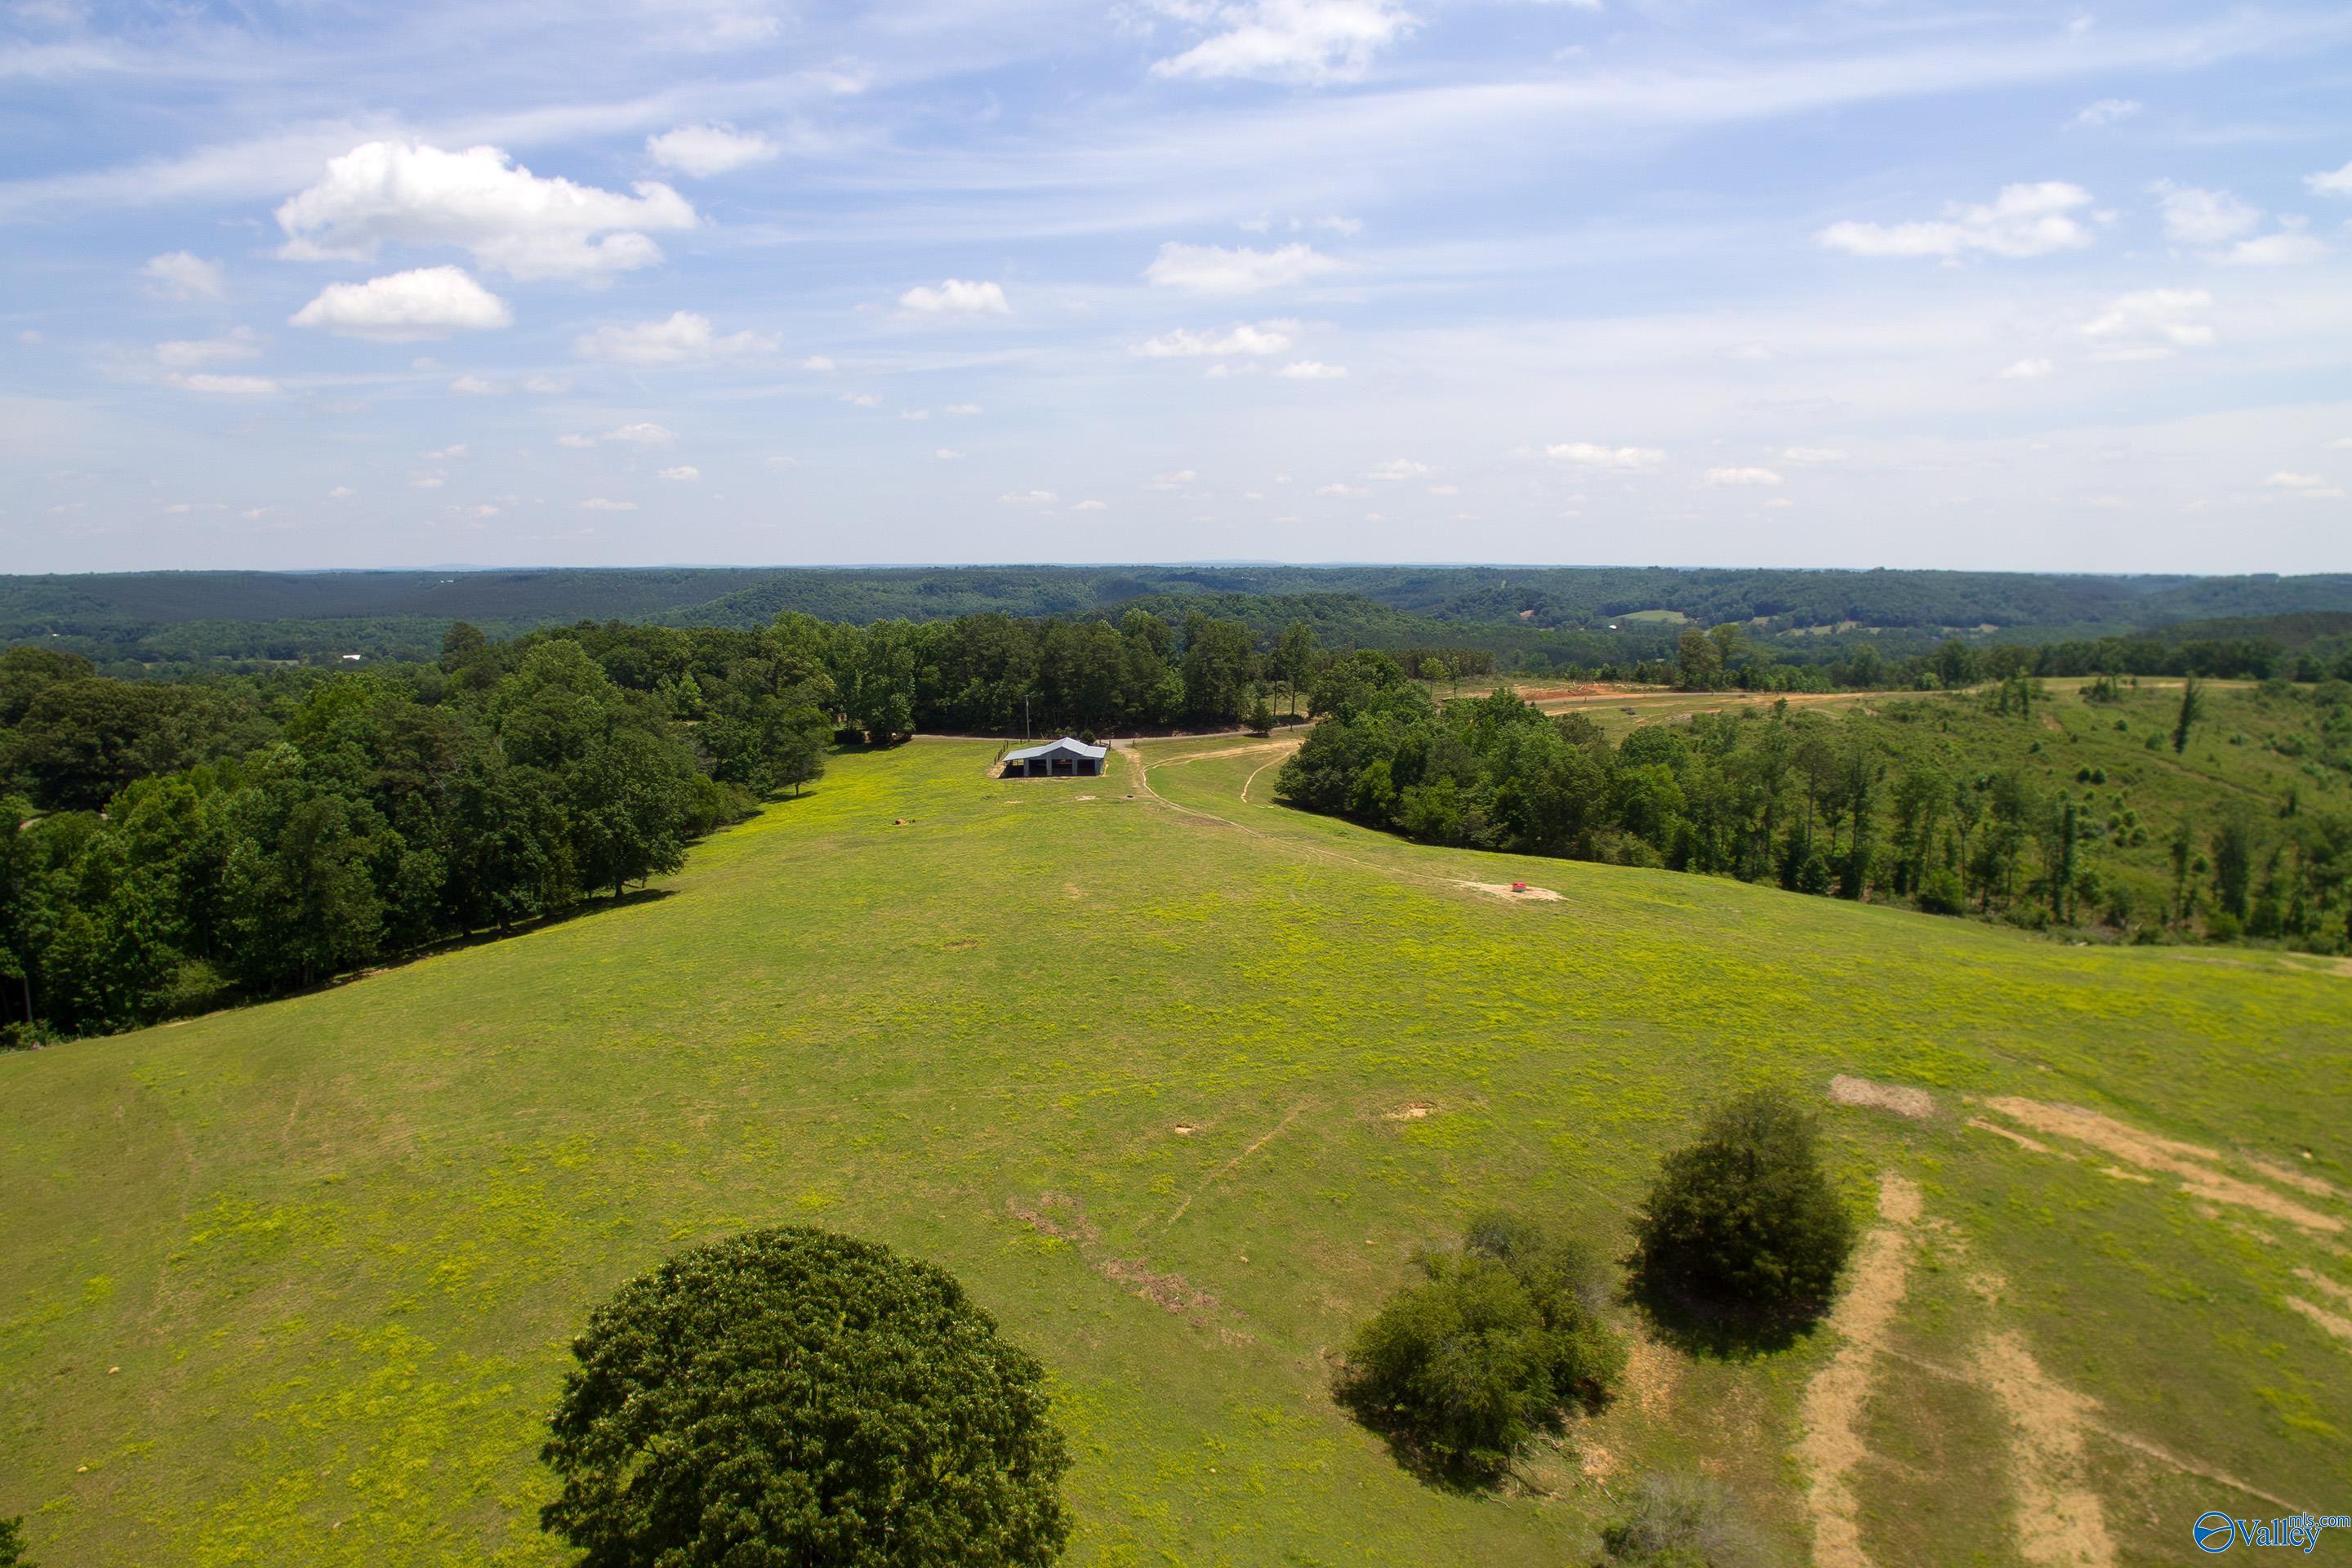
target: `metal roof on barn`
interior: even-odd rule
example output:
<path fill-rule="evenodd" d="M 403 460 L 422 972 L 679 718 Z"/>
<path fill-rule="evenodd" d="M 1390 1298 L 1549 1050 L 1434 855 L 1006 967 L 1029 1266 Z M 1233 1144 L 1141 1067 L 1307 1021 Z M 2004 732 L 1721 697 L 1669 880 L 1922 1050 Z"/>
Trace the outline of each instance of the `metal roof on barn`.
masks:
<path fill-rule="evenodd" d="M 1060 755 L 1102 760 L 1107 754 L 1108 747 L 1088 745 L 1072 737 L 1065 736 L 1055 741 L 1036 746 L 1010 752 L 1003 757 L 1005 762 L 1021 762 Z"/>

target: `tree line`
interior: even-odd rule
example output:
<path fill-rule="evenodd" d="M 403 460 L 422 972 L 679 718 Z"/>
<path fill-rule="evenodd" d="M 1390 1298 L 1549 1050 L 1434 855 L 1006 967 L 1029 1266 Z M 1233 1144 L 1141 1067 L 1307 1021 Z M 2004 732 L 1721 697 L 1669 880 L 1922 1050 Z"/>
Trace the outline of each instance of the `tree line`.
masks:
<path fill-rule="evenodd" d="M 2100 864 L 2101 845 L 2148 834 L 2133 815 L 2094 810 L 2092 792 L 2049 787 L 2020 766 L 1979 767 L 1949 747 L 1887 744 L 1888 723 L 1926 723 L 1925 710 L 1907 703 L 1882 721 L 1774 708 L 1696 715 L 1686 723 L 1640 726 L 1613 745 L 1585 714 L 1547 715 L 1507 689 L 1440 707 L 1388 657 L 1360 651 L 1333 664 L 1311 694 L 1315 712 L 1326 716 L 1276 777 L 1277 800 L 1433 843 L 1723 875 L 1815 894 L 1900 900 L 1931 912 L 2000 915 L 2027 925 L 2105 923 L 2141 931 L 2202 919 L 2210 934 L 2284 937 L 2323 946 L 2352 943 L 2352 819 L 2308 813 L 2287 816 L 2266 837 L 2244 809 L 2223 809 L 2208 835 L 2181 825 L 2171 846 L 2176 884 L 2165 909 L 2137 906 L 2130 885 Z M 1987 710 L 2031 722 L 2035 688 L 2021 675 L 1980 694 Z M 2173 749 L 2183 749 L 2200 698 L 2193 687 L 2183 694 Z"/>

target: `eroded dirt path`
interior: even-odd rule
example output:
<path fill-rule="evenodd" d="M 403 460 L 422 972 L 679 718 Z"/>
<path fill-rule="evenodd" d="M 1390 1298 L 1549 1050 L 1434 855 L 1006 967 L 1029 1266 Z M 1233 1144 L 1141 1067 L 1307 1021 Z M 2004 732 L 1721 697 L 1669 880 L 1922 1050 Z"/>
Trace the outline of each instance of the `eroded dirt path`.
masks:
<path fill-rule="evenodd" d="M 2095 1403 L 2049 1379 L 2018 1334 L 1997 1331 L 1980 1343 L 1975 1363 L 1979 1376 L 1999 1403 L 2011 1426 L 2010 1456 L 2017 1500 L 2016 1529 L 2019 1550 L 2027 1562 L 2051 1568 L 2110 1568 L 2116 1559 L 2099 1498 L 2087 1487 L 2084 1436 Z"/>
<path fill-rule="evenodd" d="M 1850 1282 L 1829 1321 L 1842 1340 L 1838 1352 L 1808 1386 L 1801 1406 L 1804 1433 L 1796 1451 L 1812 1476 L 1805 1501 L 1813 1529 L 1815 1563 L 1822 1568 L 1871 1568 L 1872 1561 L 1862 1546 L 1852 1475 L 1868 1452 L 1860 1432 L 1864 1408 L 1871 1395 L 1881 1347 L 1907 1291 L 1914 1231 L 1923 1207 L 1916 1185 L 1890 1171 L 1882 1175 L 1878 1204 L 1880 1222 L 1866 1235 L 1856 1256 Z"/>

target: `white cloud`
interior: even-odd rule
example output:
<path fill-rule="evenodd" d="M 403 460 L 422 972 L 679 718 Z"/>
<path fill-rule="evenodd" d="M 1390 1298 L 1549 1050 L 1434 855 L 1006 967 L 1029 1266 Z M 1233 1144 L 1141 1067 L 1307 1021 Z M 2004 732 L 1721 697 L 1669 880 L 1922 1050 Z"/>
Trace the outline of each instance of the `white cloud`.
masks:
<path fill-rule="evenodd" d="M 636 502 L 596 497 L 589 499 L 581 502 L 581 509 L 598 511 L 633 511 L 638 510 Z"/>
<path fill-rule="evenodd" d="M 184 502 L 167 504 L 163 510 L 166 515 L 180 515 L 194 513 L 226 511 L 226 504 L 218 502 Z"/>
<path fill-rule="evenodd" d="M 1142 487 L 1147 489 L 1164 492 L 1176 490 L 1197 482 L 1197 471 L 1189 468 L 1157 474 Z"/>
<path fill-rule="evenodd" d="M 2217 341 L 2214 328 L 2198 318 L 2211 305 L 2211 295 L 2207 290 L 2155 289 L 2121 295 L 2080 329 L 2085 336 L 2113 343 L 2101 356 L 2114 361 L 2167 357 L 2179 349 L 2210 347 Z"/>
<path fill-rule="evenodd" d="M 1759 467 L 1727 467 L 1708 468 L 1705 476 L 1705 482 L 1711 486 L 1749 487 L 1754 486 L 1780 486 L 1784 480 L 1777 471 Z"/>
<path fill-rule="evenodd" d="M 2068 122 L 2074 127 L 2095 128 L 2115 124 L 2138 114 L 2144 107 L 2138 100 L 2109 97 L 2084 106 Z"/>
<path fill-rule="evenodd" d="M 1790 447 L 1784 449 L 1782 456 L 1786 461 L 1805 465 L 1831 464 L 1844 461 L 1848 455 L 1844 450 L 1821 447 Z"/>
<path fill-rule="evenodd" d="M 214 339 L 163 342 L 155 346 L 155 358 L 160 364 L 174 369 L 191 369 L 212 363 L 254 358 L 260 353 L 259 341 L 250 329 L 241 326 Z"/>
<path fill-rule="evenodd" d="M 763 133 L 737 132 L 730 124 L 702 124 L 679 127 L 647 139 L 646 151 L 657 163 L 695 177 L 709 178 L 778 156 L 779 146 Z"/>
<path fill-rule="evenodd" d="M 1328 496 L 1351 499 L 1361 499 L 1373 493 L 1370 488 L 1350 486 L 1342 482 L 1334 482 L 1316 488 L 1314 493 L 1320 496 Z"/>
<path fill-rule="evenodd" d="M 594 436 L 580 433 L 571 433 L 559 436 L 556 439 L 559 446 L 572 449 L 588 449 L 597 445 Z"/>
<path fill-rule="evenodd" d="M 2152 188 L 2158 196 L 2166 237 L 2180 243 L 2201 245 L 2221 244 L 2250 232 L 2260 222 L 2263 212 L 2228 192 L 2178 185 L 2168 181 L 2158 181 Z"/>
<path fill-rule="evenodd" d="M 276 381 L 266 377 L 200 374 L 174 374 L 165 376 L 166 383 L 177 389 L 208 395 L 253 396 L 276 395 L 281 389 Z"/>
<path fill-rule="evenodd" d="M 163 253 L 152 258 L 140 268 L 145 291 L 157 298 L 179 300 L 218 300 L 225 292 L 224 276 L 218 265 L 184 250 Z"/>
<path fill-rule="evenodd" d="M 1108 510 L 1106 503 L 1098 500 L 1087 500 L 1074 504 L 1070 509 L 1073 511 L 1103 511 Z"/>
<path fill-rule="evenodd" d="M 604 434 L 603 440 L 644 447 L 667 447 L 677 440 L 676 433 L 664 426 L 650 422 L 634 422 L 618 426 Z"/>
<path fill-rule="evenodd" d="M 1307 380 L 1322 380 L 1344 378 L 1348 374 L 1346 367 L 1328 364 L 1314 361 L 1297 361 L 1285 366 L 1275 374 L 1286 378 Z"/>
<path fill-rule="evenodd" d="M 1765 500 L 1760 503 L 1764 508 L 1777 510 L 1787 509 L 1794 504 L 1790 499 L 1783 497 L 1775 497 Z"/>
<path fill-rule="evenodd" d="M 1459 487 L 1448 484 L 1426 486 L 1426 492 L 1432 496 L 1445 497 L 1455 496 L 1461 494 Z"/>
<path fill-rule="evenodd" d="M 950 278 L 938 288 L 919 285 L 909 289 L 898 299 L 901 310 L 921 315 L 950 316 L 1009 315 L 1009 304 L 1000 285 L 992 281 L 970 281 Z"/>
<path fill-rule="evenodd" d="M 870 409 L 878 407 L 882 401 L 881 395 L 873 393 L 861 392 L 840 395 L 836 401 L 858 407 Z"/>
<path fill-rule="evenodd" d="M 446 480 L 446 474 L 435 472 L 415 474 L 409 480 L 409 488 L 420 489 L 436 489 L 445 487 Z"/>
<path fill-rule="evenodd" d="M 658 470 L 658 477 L 664 480 L 685 483 L 698 482 L 701 477 L 698 468 L 682 465 Z"/>
<path fill-rule="evenodd" d="M 2000 379 L 2022 380 L 2045 378 L 2054 374 L 2056 367 L 2053 362 L 2048 358 L 2030 357 L 2013 363 L 2000 373 Z"/>
<path fill-rule="evenodd" d="M 962 451 L 942 447 L 936 449 L 933 455 L 937 461 L 953 461 L 962 459 L 967 454 Z"/>
<path fill-rule="evenodd" d="M 667 184 L 639 183 L 635 197 L 532 174 L 493 146 L 477 146 L 457 153 L 421 143 L 380 140 L 331 160 L 321 179 L 277 208 L 277 219 L 289 238 L 280 254 L 292 258 L 372 258 L 383 244 L 456 247 L 467 250 L 480 267 L 526 279 L 589 279 L 659 263 L 663 255 L 647 232 L 690 229 L 698 222 L 691 205 Z"/>
<path fill-rule="evenodd" d="M 985 412 L 981 405 L 968 403 L 948 405 L 943 411 L 950 417 L 966 417 L 978 416 Z"/>
<path fill-rule="evenodd" d="M 454 331 L 504 328 L 511 324 L 512 315 L 506 304 L 457 267 L 444 266 L 385 275 L 360 284 L 332 283 L 289 320 L 296 326 L 321 328 L 337 334 L 395 342 L 443 336 Z"/>
<path fill-rule="evenodd" d="M 2347 161 L 2343 166 L 2334 171 L 2316 173 L 2305 176 L 2305 184 L 2314 194 L 2347 196 L 2352 196 L 2352 161 Z"/>
<path fill-rule="evenodd" d="M 1360 79 L 1377 53 L 1410 32 L 1418 23 L 1396 0 L 1161 0 L 1161 9 L 1179 19 L 1218 30 L 1185 52 L 1154 62 L 1155 76 L 1204 79 L 1239 78 L 1310 83 Z"/>
<path fill-rule="evenodd" d="M 837 369 L 836 363 L 830 358 L 821 355 L 812 355 L 803 361 L 801 368 L 807 371 L 821 373 L 829 373 Z"/>
<path fill-rule="evenodd" d="M 2335 450 L 2352 450 L 2352 437 L 2343 437 L 2329 441 L 2326 445 L 2328 449 Z"/>
<path fill-rule="evenodd" d="M 448 389 L 453 393 L 468 395 L 501 395 L 505 389 L 498 384 L 475 374 L 467 374 L 459 376 L 449 383 Z"/>
<path fill-rule="evenodd" d="M 2263 481 L 2266 486 L 2296 490 L 2307 490 L 2326 488 L 2331 481 L 2321 476 L 2283 470 L 2272 472 Z"/>
<path fill-rule="evenodd" d="M 437 462 L 462 458 L 467 456 L 468 448 L 464 443 L 457 443 L 444 448 L 421 452 L 420 457 L 422 460 Z"/>
<path fill-rule="evenodd" d="M 1133 351 L 1147 358 L 1240 355 L 1264 356 L 1280 353 L 1290 347 L 1299 325 L 1296 321 L 1277 320 L 1255 324 L 1237 323 L 1222 331 L 1197 332 L 1181 328 L 1145 342 Z"/>
<path fill-rule="evenodd" d="M 528 392 L 541 395 L 558 395 L 569 392 L 573 383 L 567 377 L 559 377 L 543 374 L 534 374 L 525 378 L 522 384 Z"/>
<path fill-rule="evenodd" d="M 2221 258 L 2233 266 L 2277 266 L 2303 264 L 2315 260 L 2327 254 L 2327 246 L 2315 237 L 2295 228 L 2284 230 L 2238 242 Z"/>
<path fill-rule="evenodd" d="M 1948 204 L 1943 219 L 1892 225 L 1849 221 L 1830 225 L 1816 235 L 1819 244 L 1858 256 L 1876 258 L 1956 257 L 1973 250 L 2011 258 L 2033 257 L 2090 245 L 2092 234 L 2069 213 L 2092 202 L 2090 194 L 2075 184 L 2054 181 L 2005 185 L 1990 204 Z"/>
<path fill-rule="evenodd" d="M 927 421 L 930 416 L 931 412 L 929 408 L 901 409 L 900 416 L 903 420 L 913 421 Z"/>
<path fill-rule="evenodd" d="M 351 487 L 338 485 L 326 493 L 329 500 L 341 500 L 352 498 L 357 492 Z"/>
<path fill-rule="evenodd" d="M 1227 295 L 1255 292 L 1291 285 L 1341 269 L 1343 264 L 1304 243 L 1291 243 L 1266 252 L 1248 247 L 1226 247 L 1166 242 L 1143 274 L 1150 284 L 1207 294 Z"/>
<path fill-rule="evenodd" d="M 1058 500 L 1055 492 L 1034 489 L 1024 492 L 1010 492 L 999 497 L 1000 503 L 1010 505 L 1050 505 Z"/>
<path fill-rule="evenodd" d="M 1428 465 L 1412 459 L 1396 458 L 1376 467 L 1367 477 L 1380 480 L 1399 481 L 1427 477 L 1433 472 Z"/>
<path fill-rule="evenodd" d="M 1544 448 L 1545 455 L 1553 459 L 1581 467 L 1623 471 L 1635 471 L 1655 468 L 1664 462 L 1666 453 L 1660 449 L 1633 447 L 1614 447 L 1585 442 L 1550 444 Z"/>
<path fill-rule="evenodd" d="M 774 337 L 745 331 L 719 338 L 709 318 L 694 311 L 677 310 L 666 320 L 624 326 L 607 325 L 574 339 L 573 351 L 580 358 L 644 365 L 682 365 L 773 353 L 778 343 Z"/>

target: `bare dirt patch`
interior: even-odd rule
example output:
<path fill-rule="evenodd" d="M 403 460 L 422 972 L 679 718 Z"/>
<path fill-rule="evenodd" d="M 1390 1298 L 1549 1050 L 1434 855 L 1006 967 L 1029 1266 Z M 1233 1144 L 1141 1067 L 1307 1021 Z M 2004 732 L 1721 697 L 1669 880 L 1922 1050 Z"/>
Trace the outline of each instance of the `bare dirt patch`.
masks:
<path fill-rule="evenodd" d="M 2306 1268 L 2299 1267 L 2294 1269 L 2295 1276 L 2326 1294 L 2352 1307 L 2352 1287 L 2348 1287 Z"/>
<path fill-rule="evenodd" d="M 2313 1232 L 2341 1233 L 2346 1222 L 2215 1168 L 2224 1157 L 2216 1150 L 2143 1131 L 2086 1108 L 2003 1096 L 1986 1101 L 1990 1109 L 2039 1132 L 2074 1139 L 2137 1168 L 2180 1177 L 2182 1192 L 2212 1203 L 2248 1209 Z"/>
<path fill-rule="evenodd" d="M 1879 1083 L 1842 1073 L 1832 1079 L 1827 1096 L 1835 1104 L 1886 1110 L 1915 1120 L 1932 1118 L 1936 1108 L 1934 1098 L 1927 1090 L 1913 1087 Z"/>
<path fill-rule="evenodd" d="M 1180 1274 L 1160 1272 L 1138 1260 L 1108 1258 L 1096 1265 L 1105 1278 L 1129 1289 L 1131 1293 L 1176 1315 L 1197 1310 L 1213 1310 L 1220 1303 L 1207 1289 L 1192 1285 Z"/>
<path fill-rule="evenodd" d="M 1979 1373 L 2009 1418 L 2011 1430 L 2011 1450 L 2018 1500 L 2016 1526 L 2020 1553 L 2027 1562 L 2056 1568 L 2109 1568 L 2116 1557 L 2098 1498 L 2083 1482 L 2087 1468 L 2082 1436 L 2096 1404 L 2048 1378 L 2019 1335 L 2004 1332 L 1991 1335 L 1980 1345 L 1976 1362 Z"/>
<path fill-rule="evenodd" d="M 2352 1345 L 2352 1320 L 2343 1317 L 2303 1298 L 2291 1296 L 2284 1299 L 2287 1305 L 2314 1322 L 2333 1337 Z"/>
<path fill-rule="evenodd" d="M 1867 1233 L 1856 1256 L 1850 1282 L 1829 1320 L 1842 1340 L 1839 1351 L 1806 1388 L 1801 1409 L 1803 1430 L 1796 1453 L 1812 1475 L 1805 1503 L 1813 1527 L 1815 1562 L 1819 1568 L 1868 1568 L 1871 1561 L 1862 1547 L 1852 1472 L 1868 1454 L 1861 1432 L 1864 1409 L 1871 1394 L 1879 1347 L 1906 1292 L 1912 1238 L 1908 1231 L 1922 1212 L 1918 1188 L 1906 1179 L 1890 1171 L 1882 1175 L 1879 1200 L 1882 1223 Z"/>
<path fill-rule="evenodd" d="M 1182 1123 L 1174 1124 L 1171 1130 L 1175 1135 L 1181 1137 L 1191 1137 L 1196 1130 L 1193 1125 Z"/>
<path fill-rule="evenodd" d="M 2068 1158 L 2073 1157 L 2036 1139 L 1979 1118 L 1969 1118 L 1965 1126 L 1997 1135 L 2032 1152 Z"/>
<path fill-rule="evenodd" d="M 1433 1103 L 1423 1101 L 1413 1101 L 1381 1113 L 1381 1120 L 1391 1121 L 1406 1121 L 1424 1119 L 1433 1113 L 1436 1108 Z"/>
<path fill-rule="evenodd" d="M 1013 1197 L 1006 1200 L 1009 1212 L 1038 1233 L 1083 1247 L 1099 1240 L 1099 1231 L 1085 1215 L 1076 1199 L 1049 1192 L 1042 1194 L 1034 1205 L 1027 1205 Z"/>
<path fill-rule="evenodd" d="M 1464 881 L 1457 885 L 1485 893 L 1509 899 L 1539 901 L 1559 901 L 1562 895 L 1553 889 L 1528 885 L 1516 885 L 1508 883 L 1488 883 Z"/>
<path fill-rule="evenodd" d="M 2340 1188 L 2325 1179 L 2266 1156 L 2241 1150 L 2238 1156 L 2266 1178 L 2317 1197 L 2342 1199 L 2348 1195 Z"/>

